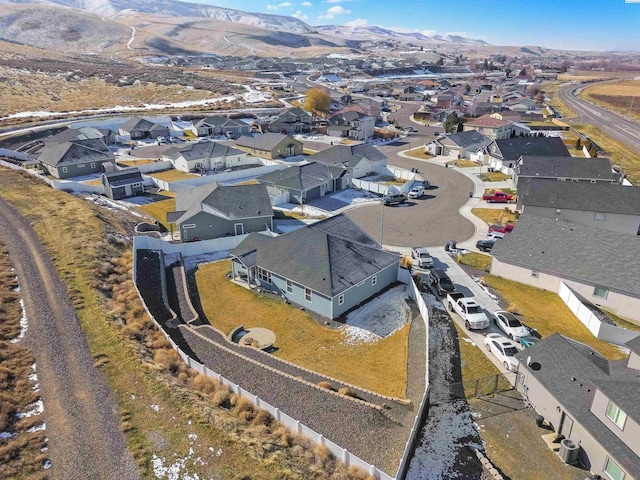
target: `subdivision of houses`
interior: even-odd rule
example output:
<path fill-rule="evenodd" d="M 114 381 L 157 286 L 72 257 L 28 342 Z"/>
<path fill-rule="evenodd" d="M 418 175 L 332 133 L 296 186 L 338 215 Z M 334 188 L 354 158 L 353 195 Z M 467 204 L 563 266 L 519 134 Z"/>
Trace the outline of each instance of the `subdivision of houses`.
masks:
<path fill-rule="evenodd" d="M 593 183 L 587 182 L 559 182 L 553 179 L 528 178 L 519 183 L 517 202 L 518 208 L 522 213 L 590 226 L 625 234 L 640 235 L 640 187 L 630 186 L 600 182 Z"/>
<path fill-rule="evenodd" d="M 522 156 L 571 157 L 570 153 L 562 139 L 558 137 L 518 137 L 494 140 L 481 152 L 485 157 L 483 162 L 491 168 L 509 175 L 513 175 L 513 166 Z"/>
<path fill-rule="evenodd" d="M 332 116 L 329 120 L 327 130 L 328 136 L 346 137 L 355 140 L 362 141 L 374 136 L 375 124 L 375 118 L 373 117 L 364 115 L 356 111 L 353 110 Z"/>
<path fill-rule="evenodd" d="M 516 358 L 520 361 L 516 381 L 516 387 L 555 430 L 577 448 L 577 461 L 593 474 L 612 480 L 636 480 L 640 478 L 640 404 L 637 399 L 640 388 L 640 336 L 627 342 L 626 346 L 630 350 L 629 357 L 611 362 L 589 346 L 555 333 L 518 354 Z"/>
<path fill-rule="evenodd" d="M 311 162 L 303 165 L 294 166 L 268 173 L 257 178 L 258 182 L 269 187 L 273 193 L 278 194 L 289 193 L 291 203 L 304 204 L 311 200 L 319 198 L 329 193 L 345 189 L 351 185 L 351 173 L 341 165 L 337 166 L 330 166 L 316 162 Z"/>
<path fill-rule="evenodd" d="M 499 118 L 493 118 L 490 114 L 486 114 L 474 119 L 470 119 L 463 124 L 463 131 L 476 130 L 493 140 L 498 139 L 509 138 L 512 134 L 512 122 L 498 119 Z"/>
<path fill-rule="evenodd" d="M 259 287 L 282 296 L 290 302 L 330 319 L 334 319 L 369 299 L 386 288 L 397 280 L 400 256 L 386 251 L 354 222 L 343 213 L 274 238 L 257 234 L 249 235 L 232 253 L 232 276 L 235 281 L 254 287 Z"/>
<path fill-rule="evenodd" d="M 249 136 L 242 136 L 235 141 L 237 148 L 256 157 L 271 159 L 282 158 L 300 155 L 303 153 L 303 143 L 284 134 L 268 132 L 255 137 Z"/>
<path fill-rule="evenodd" d="M 41 168 L 56 178 L 62 179 L 103 172 L 103 164 L 107 163 L 115 166 L 115 158 L 101 138 L 74 141 L 67 141 L 45 145 L 39 152 L 37 159 Z"/>
<path fill-rule="evenodd" d="M 293 107 L 283 112 L 270 121 L 269 126 L 269 131 L 271 132 L 290 135 L 308 133 L 310 132 L 313 118 L 311 114 L 298 107 Z"/>
<path fill-rule="evenodd" d="M 358 145 L 336 145 L 307 157 L 308 161 L 314 161 L 329 166 L 340 166 L 348 171 L 352 178 L 360 178 L 372 173 L 379 173 L 386 169 L 388 158 L 385 154 L 375 147 L 369 144 L 360 144 Z"/>
<path fill-rule="evenodd" d="M 195 143 L 188 143 L 172 147 L 163 152 L 161 156 L 162 160 L 170 161 L 175 169 L 185 172 L 206 171 L 213 171 L 247 165 L 254 164 L 258 161 L 255 158 L 249 157 L 247 153 L 227 145 L 221 143 L 210 141 L 201 142 Z"/>
<path fill-rule="evenodd" d="M 243 135 L 247 135 L 250 133 L 251 129 L 250 125 L 242 121 L 222 116 L 210 116 L 194 122 L 188 130 L 194 135 L 199 137 L 206 136 L 225 136 L 229 138 L 237 138 Z"/>
<path fill-rule="evenodd" d="M 485 148 L 491 143 L 491 139 L 478 131 L 473 130 L 468 131 L 442 135 L 425 145 L 425 152 L 434 156 L 452 156 L 460 159 L 469 158 L 471 154 Z"/>
<path fill-rule="evenodd" d="M 521 180 L 527 178 L 547 178 L 562 181 L 588 182 L 592 183 L 601 182 L 612 184 L 620 182 L 620 175 L 613 171 L 610 160 L 604 157 L 588 158 L 579 158 L 563 156 L 521 156 L 513 167 L 513 184 L 518 185 Z"/>
<path fill-rule="evenodd" d="M 179 192 L 176 196 L 176 211 L 167 213 L 167 223 L 176 224 L 179 232 L 181 241 L 188 242 L 264 231 L 273 229 L 272 219 L 273 211 L 266 187 L 260 184 L 238 185 L 226 185 L 215 182 Z"/>
<path fill-rule="evenodd" d="M 148 120 L 140 117 L 132 117 L 119 127 L 119 135 L 124 136 L 129 136 L 131 140 L 144 139 L 155 139 L 158 137 L 168 137 L 170 132 L 168 127 Z"/>
<path fill-rule="evenodd" d="M 101 178 L 101 182 L 105 189 L 106 196 L 114 200 L 119 200 L 125 198 L 141 195 L 144 191 L 144 180 L 139 169 L 135 167 L 129 168 L 102 173 Z"/>

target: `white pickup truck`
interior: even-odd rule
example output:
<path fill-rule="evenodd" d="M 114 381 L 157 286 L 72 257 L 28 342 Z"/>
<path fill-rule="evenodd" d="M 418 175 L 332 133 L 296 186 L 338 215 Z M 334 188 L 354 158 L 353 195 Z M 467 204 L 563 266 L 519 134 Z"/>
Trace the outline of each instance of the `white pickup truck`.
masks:
<path fill-rule="evenodd" d="M 447 294 L 446 301 L 448 307 L 450 311 L 455 311 L 464 320 L 466 329 L 485 329 L 489 327 L 490 321 L 487 315 L 473 297 L 464 297 L 463 293 L 456 292 L 454 293 Z"/>

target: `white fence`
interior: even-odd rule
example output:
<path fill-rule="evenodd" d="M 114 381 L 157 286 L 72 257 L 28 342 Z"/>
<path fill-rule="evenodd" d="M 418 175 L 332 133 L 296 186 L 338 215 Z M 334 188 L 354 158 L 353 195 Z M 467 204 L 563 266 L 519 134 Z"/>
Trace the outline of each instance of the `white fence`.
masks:
<path fill-rule="evenodd" d="M 581 322 L 585 325 L 596 338 L 618 345 L 624 346 L 625 343 L 640 335 L 638 332 L 602 322 L 564 282 L 561 282 L 558 294 L 560 297 Z"/>
<path fill-rule="evenodd" d="M 232 248 L 232 241 L 240 237 L 232 237 L 217 239 L 222 241 L 218 246 L 212 241 L 195 242 L 191 244 L 174 245 L 152 237 L 136 236 L 134 240 L 133 277 L 133 283 L 146 311 L 149 316 L 189 367 L 229 387 L 234 393 L 247 399 L 257 407 L 267 411 L 276 419 L 293 431 L 307 437 L 316 444 L 324 445 L 335 457 L 348 465 L 353 465 L 360 468 L 379 480 L 394 480 L 394 478 L 351 453 L 346 449 L 327 439 L 323 435 L 316 432 L 299 421 L 289 416 L 273 406 L 217 373 L 191 358 L 178 347 L 151 314 L 141 296 L 136 283 L 136 264 L 137 250 L 142 249 L 160 250 L 165 253 L 181 253 L 185 256 L 200 254 L 198 253 L 184 253 L 180 247 L 188 247 L 203 243 L 201 253 L 211 253 Z"/>
<path fill-rule="evenodd" d="M 157 238 L 148 236 L 134 236 L 134 241 L 133 245 L 134 251 L 144 249 L 161 251 L 165 254 L 173 254 L 180 253 L 183 257 L 190 256 L 200 255 L 233 249 L 241 243 L 249 234 L 234 236 L 224 237 L 196 242 L 173 244 Z"/>
<path fill-rule="evenodd" d="M 391 176 L 408 181 L 401 185 L 385 185 L 375 182 L 358 179 L 352 179 L 352 185 L 357 188 L 381 195 L 396 193 L 406 194 L 412 189 L 416 181 L 422 182 L 423 178 L 411 171 L 388 166 L 378 170 L 379 175 L 380 174 Z"/>
<path fill-rule="evenodd" d="M 0 157 L 2 156 L 10 158 L 12 158 L 23 161 L 28 161 L 31 159 L 30 158 L 26 153 L 2 148 L 0 148 Z"/>
<path fill-rule="evenodd" d="M 157 161 L 157 162 L 141 164 L 140 166 L 136 164 L 142 162 L 131 162 L 134 164 L 130 167 L 128 166 L 125 168 L 129 168 L 133 167 L 138 168 L 141 173 L 150 173 L 154 172 L 161 171 L 173 168 L 171 161 Z"/>
<path fill-rule="evenodd" d="M 88 193 L 105 194 L 105 190 L 103 185 L 86 185 L 78 182 L 59 180 L 50 179 L 38 173 L 32 169 L 28 169 L 12 163 L 0 160 L 0 165 L 15 170 L 20 170 L 40 179 L 56 190 L 60 190 L 75 193 L 87 192 Z"/>
<path fill-rule="evenodd" d="M 278 195 L 270 195 L 270 198 L 272 206 L 276 206 L 291 202 L 290 201 L 290 194 L 288 191 Z"/>

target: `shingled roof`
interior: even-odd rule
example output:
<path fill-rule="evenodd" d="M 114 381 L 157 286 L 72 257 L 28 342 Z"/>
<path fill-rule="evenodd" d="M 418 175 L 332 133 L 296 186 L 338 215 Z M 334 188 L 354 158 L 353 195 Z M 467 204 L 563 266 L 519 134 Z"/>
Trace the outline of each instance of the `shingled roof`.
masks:
<path fill-rule="evenodd" d="M 400 260 L 398 255 L 384 251 L 381 247 L 347 216 L 342 214 L 273 238 L 258 234 L 251 233 L 231 254 L 247 261 L 252 260 L 256 265 L 329 297 L 333 297 Z"/>
<path fill-rule="evenodd" d="M 165 151 L 162 155 L 175 160 L 181 157 L 187 160 L 195 160 L 205 158 L 215 158 L 243 154 L 243 152 L 230 146 L 215 142 L 200 142 L 196 143 L 189 143 L 178 146 L 174 146 Z"/>
<path fill-rule="evenodd" d="M 468 148 L 475 145 L 478 149 L 487 146 L 491 141 L 488 137 L 476 130 L 469 130 L 470 131 L 449 134 L 438 138 L 435 140 L 441 143 L 445 141 L 452 143 L 452 144 L 461 148 Z"/>
<path fill-rule="evenodd" d="M 114 158 L 105 143 L 100 139 L 89 139 L 75 142 L 63 142 L 43 147 L 39 153 L 38 160 L 43 163 L 52 166 L 57 166 L 61 164 L 74 164 L 108 160 Z"/>
<path fill-rule="evenodd" d="M 503 160 L 512 161 L 518 160 L 521 156 L 541 156 L 570 157 L 571 155 L 561 137 L 515 137 L 517 138 L 499 139 L 494 141 L 489 147 L 490 154 L 500 156 Z M 495 143 L 496 152 L 491 151 Z"/>
<path fill-rule="evenodd" d="M 132 117 L 120 126 L 119 129 L 124 132 L 130 132 L 135 130 L 144 131 L 152 131 L 156 129 L 165 129 L 166 127 L 156 123 L 148 120 L 141 117 Z"/>
<path fill-rule="evenodd" d="M 516 171 L 519 177 L 558 178 L 580 179 L 591 180 L 617 180 L 618 175 L 612 170 L 610 160 L 604 157 L 590 158 L 579 158 L 560 156 L 522 156 L 515 166 Z"/>
<path fill-rule="evenodd" d="M 289 139 L 291 143 L 300 143 L 287 135 L 278 133 L 269 132 L 253 137 L 254 136 L 243 135 L 235 141 L 236 145 L 249 148 L 266 151 L 270 151 L 284 140 Z"/>
<path fill-rule="evenodd" d="M 333 179 L 338 178 L 344 175 L 346 171 L 341 167 L 334 167 L 315 162 L 312 162 L 307 164 L 298 166 L 292 166 L 285 169 L 274 171 L 261 176 L 257 178 L 258 182 L 283 188 L 301 191 L 309 190 L 325 183 Z"/>
<path fill-rule="evenodd" d="M 561 276 L 639 295 L 640 289 L 640 236 L 619 233 L 584 225 L 529 215 L 525 213 L 518 220 L 512 233 L 496 243 L 492 250 L 492 254 L 498 261 L 530 269 L 554 273 Z"/>
<path fill-rule="evenodd" d="M 337 145 L 309 156 L 307 160 L 318 162 L 329 165 L 335 165 L 340 164 L 344 166 L 354 168 L 364 157 L 373 162 L 385 162 L 389 159 L 385 154 L 375 147 L 367 143 L 355 145 Z"/>

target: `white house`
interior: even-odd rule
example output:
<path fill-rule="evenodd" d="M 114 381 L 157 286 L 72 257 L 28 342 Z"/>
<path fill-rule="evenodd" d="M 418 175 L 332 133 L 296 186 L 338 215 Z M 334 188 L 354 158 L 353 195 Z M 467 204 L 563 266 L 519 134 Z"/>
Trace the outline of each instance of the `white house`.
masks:
<path fill-rule="evenodd" d="M 256 163 L 256 159 L 249 157 L 248 154 L 232 147 L 211 141 L 204 141 L 206 142 L 188 143 L 183 145 L 171 147 L 162 154 L 162 159 L 166 161 L 170 161 L 175 169 L 185 172 L 203 171 L 212 170 L 218 170 L 253 164 Z"/>

